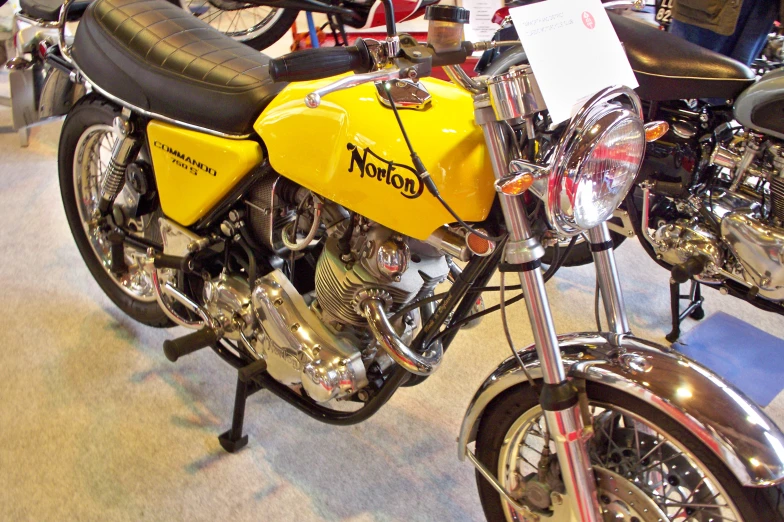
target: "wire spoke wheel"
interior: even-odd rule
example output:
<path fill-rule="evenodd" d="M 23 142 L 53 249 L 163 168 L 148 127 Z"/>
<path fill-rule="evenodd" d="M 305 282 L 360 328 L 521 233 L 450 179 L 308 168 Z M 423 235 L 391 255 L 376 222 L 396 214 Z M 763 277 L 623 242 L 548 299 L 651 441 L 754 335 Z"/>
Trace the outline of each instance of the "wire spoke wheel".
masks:
<path fill-rule="evenodd" d="M 107 230 L 97 219 L 101 187 L 117 137 L 112 127 L 107 125 L 93 125 L 83 132 L 77 144 L 73 167 L 73 179 L 77 208 L 82 226 L 93 252 L 112 281 L 124 292 L 136 300 L 144 302 L 155 302 L 155 295 L 150 279 L 143 266 L 145 252 L 126 245 L 124 247 L 125 263 L 129 270 L 119 274 L 112 271 L 112 259 L 111 244 L 107 237 Z M 129 188 L 125 186 L 113 204 L 120 207 L 130 207 L 138 203 L 138 199 Z M 125 224 L 131 232 L 141 233 L 152 224 L 150 219 L 132 219 Z"/>
<path fill-rule="evenodd" d="M 743 521 L 738 509 L 712 472 L 679 441 L 637 414 L 616 405 L 592 401 L 589 405 L 593 420 L 594 435 L 590 443 L 591 460 L 597 480 L 598 496 L 605 520 L 637 522 L 660 521 Z M 555 447 L 549 440 L 541 407 L 535 406 L 527 411 L 512 424 L 503 440 L 498 459 L 498 478 L 503 487 L 524 503 L 527 496 L 542 492 L 530 491 L 530 478 L 539 477 L 536 486 L 556 500 L 563 492 L 555 459 L 550 459 L 550 464 L 543 466 L 543 455 L 555 455 Z M 560 503 L 553 501 L 551 507 L 540 511 L 544 520 L 565 520 L 568 513 L 559 512 Z M 520 521 L 524 518 L 503 501 L 503 511 L 507 521 Z"/>
<path fill-rule="evenodd" d="M 231 0 L 179 0 L 180 6 L 184 9 L 224 34 L 236 40 L 244 43 L 255 39 L 270 29 L 284 15 L 284 10 L 267 6 L 262 6 Z"/>

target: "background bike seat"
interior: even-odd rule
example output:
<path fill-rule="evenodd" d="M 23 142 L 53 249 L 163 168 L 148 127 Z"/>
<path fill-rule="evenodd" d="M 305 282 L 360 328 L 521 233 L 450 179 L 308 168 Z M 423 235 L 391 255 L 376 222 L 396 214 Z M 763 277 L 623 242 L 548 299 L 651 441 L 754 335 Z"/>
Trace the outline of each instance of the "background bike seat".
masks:
<path fill-rule="evenodd" d="M 36 19 L 53 22 L 58 21 L 61 7 L 63 3 L 62 0 L 20 0 L 20 6 L 23 14 Z M 68 12 L 68 21 L 75 21 L 80 19 L 92 0 L 77 1 L 70 5 Z"/>
<path fill-rule="evenodd" d="M 640 84 L 637 91 L 642 99 L 656 101 L 698 98 L 716 98 L 733 99 L 755 82 L 755 73 L 742 63 L 625 16 L 608 13 L 619 39 L 623 42 L 626 54 Z"/>

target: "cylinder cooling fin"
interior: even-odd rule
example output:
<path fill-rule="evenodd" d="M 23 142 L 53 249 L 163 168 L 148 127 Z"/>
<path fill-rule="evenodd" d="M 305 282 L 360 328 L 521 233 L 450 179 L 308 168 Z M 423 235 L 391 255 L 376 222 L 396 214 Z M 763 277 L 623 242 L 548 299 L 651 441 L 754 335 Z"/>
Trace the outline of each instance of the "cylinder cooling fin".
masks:
<path fill-rule="evenodd" d="M 771 211 L 773 216 L 780 221 L 784 222 L 784 179 L 778 176 L 772 178 L 770 182 L 771 206 Z"/>

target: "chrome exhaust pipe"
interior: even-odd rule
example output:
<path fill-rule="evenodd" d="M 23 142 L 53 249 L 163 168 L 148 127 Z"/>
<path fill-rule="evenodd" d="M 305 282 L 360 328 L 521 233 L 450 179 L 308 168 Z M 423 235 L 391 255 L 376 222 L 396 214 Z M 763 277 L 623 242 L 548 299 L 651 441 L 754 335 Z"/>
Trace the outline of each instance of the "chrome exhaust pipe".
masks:
<path fill-rule="evenodd" d="M 221 330 L 205 308 L 192 300 L 186 295 L 178 290 L 175 286 L 168 282 L 161 283 L 152 258 L 148 256 L 144 266 L 151 279 L 152 284 L 157 302 L 167 317 L 177 324 L 184 327 L 192 329 L 200 329 L 206 326 L 212 329 L 220 335 Z M 182 317 L 172 309 L 170 305 L 163 299 L 164 295 L 170 297 L 198 316 L 202 320 L 189 320 Z"/>
<path fill-rule="evenodd" d="M 377 342 L 392 359 L 408 371 L 417 375 L 428 376 L 435 372 L 440 364 L 443 354 L 442 344 L 438 342 L 432 343 L 426 353 L 420 354 L 414 351 L 401 340 L 390 323 L 386 315 L 385 306 L 389 296 L 383 292 L 373 291 L 366 291 L 361 293 L 357 302 L 357 307 L 361 314 L 366 320 Z"/>

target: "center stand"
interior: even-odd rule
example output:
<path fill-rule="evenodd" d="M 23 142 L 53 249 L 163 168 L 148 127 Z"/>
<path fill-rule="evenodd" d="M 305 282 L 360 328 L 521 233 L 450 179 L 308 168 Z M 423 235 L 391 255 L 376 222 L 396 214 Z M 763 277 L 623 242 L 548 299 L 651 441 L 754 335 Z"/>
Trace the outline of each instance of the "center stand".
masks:
<path fill-rule="evenodd" d="M 220 443 L 224 450 L 233 454 L 248 444 L 248 435 L 242 435 L 245 411 L 247 398 L 264 388 L 254 379 L 258 376 L 266 372 L 267 364 L 262 358 L 238 370 L 238 375 L 231 429 L 218 437 Z"/>
<path fill-rule="evenodd" d="M 700 283 L 692 279 L 689 294 L 680 294 L 680 285 L 682 284 L 671 278 L 670 283 L 671 314 L 672 322 L 672 330 L 666 335 L 666 339 L 672 343 L 678 340 L 680 333 L 680 325 L 686 317 L 690 317 L 696 320 L 704 319 L 705 313 L 702 307 L 704 300 L 701 294 Z M 685 299 L 688 303 L 685 309 L 681 313 L 680 306 L 680 302 Z"/>

